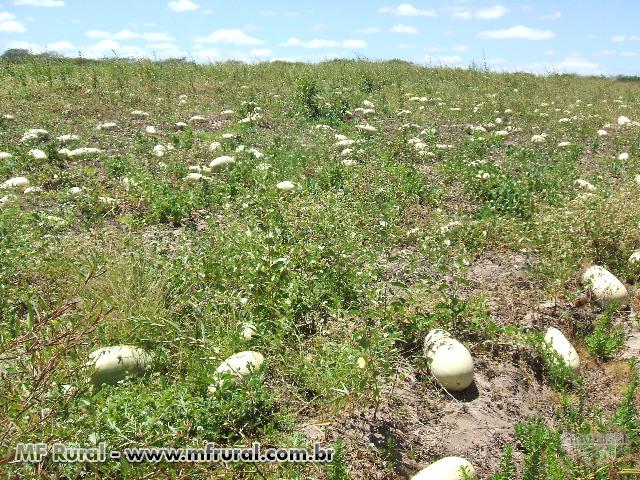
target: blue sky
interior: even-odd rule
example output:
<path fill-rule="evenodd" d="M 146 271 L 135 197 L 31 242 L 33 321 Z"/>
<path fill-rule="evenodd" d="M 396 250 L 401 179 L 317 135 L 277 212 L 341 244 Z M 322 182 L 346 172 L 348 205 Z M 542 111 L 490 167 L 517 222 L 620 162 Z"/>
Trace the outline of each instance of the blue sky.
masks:
<path fill-rule="evenodd" d="M 264 61 L 276 59 L 315 61 L 339 57 L 351 58 L 358 56 L 376 59 L 400 58 L 422 64 L 467 66 L 476 61 L 496 70 L 519 70 L 537 73 L 572 72 L 583 74 L 640 74 L 640 0 L 583 1 L 557 0 L 485 2 L 480 0 L 436 1 L 415 0 L 409 3 L 388 1 L 284 0 L 267 1 L 171 0 L 0 0 L 0 48 L 28 48 L 37 52 L 47 49 L 70 55 L 100 58 L 111 55 L 164 58 L 185 56 L 203 62 L 231 59 L 246 61 Z"/>

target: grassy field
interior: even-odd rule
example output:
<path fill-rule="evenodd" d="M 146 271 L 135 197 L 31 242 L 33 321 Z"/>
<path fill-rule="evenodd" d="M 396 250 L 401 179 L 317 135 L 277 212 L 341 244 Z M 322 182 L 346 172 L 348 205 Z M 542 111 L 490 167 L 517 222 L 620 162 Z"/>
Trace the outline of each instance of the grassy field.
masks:
<path fill-rule="evenodd" d="M 305 447 L 315 442 L 337 450 L 330 464 L 128 464 L 124 462 L 4 465 L 8 478 L 320 478 L 408 478 L 441 456 L 458 455 L 472 461 L 479 478 L 496 480 L 591 479 L 633 478 L 628 469 L 640 467 L 639 367 L 638 323 L 637 268 L 627 260 L 640 246 L 640 123 L 640 82 L 431 68 L 400 62 L 334 61 L 317 64 L 199 64 L 111 61 L 83 63 L 54 59 L 0 64 L 0 116 L 0 151 L 12 155 L 0 160 L 0 182 L 23 175 L 33 188 L 0 190 L 0 457 L 9 462 L 17 442 L 61 442 L 85 447 L 104 442 L 112 449 L 150 446 L 201 447 L 206 439 L 223 446 L 246 446 L 257 440 L 264 446 Z M 475 385 L 460 393 L 447 392 L 434 381 L 422 348 L 426 333 L 435 327 L 444 328 L 469 348 L 475 363 Z M 89 352 L 111 345 L 133 345 L 148 351 L 153 363 L 145 374 L 93 389 Z M 590 265 L 603 265 L 627 285 L 631 301 L 605 307 L 590 299 L 581 274 Z M 262 369 L 210 392 L 216 369 L 227 356 L 250 349 L 264 355 Z M 582 358 L 579 373 L 564 366 L 542 340 L 548 327 L 561 329 Z M 625 442 L 607 450 L 567 445 L 567 436 L 625 433 Z M 47 129 L 49 137 L 20 141 L 27 129 Z M 232 155 L 236 162 L 208 171 L 211 159 Z M 95 147 L 100 152 L 64 155 L 78 147 Z M 275 187 L 284 180 L 294 183 L 290 192 Z M 37 147 L 48 156 L 37 160 L 29 152 Z M 340 134 L 355 142 L 337 148 Z M 114 129 L 97 129 L 104 122 L 115 122 Z M 590 181 L 589 192 L 574 181 Z M 619 125 L 621 115 L 633 122 Z M 371 133 L 356 126 L 373 125 Z"/>

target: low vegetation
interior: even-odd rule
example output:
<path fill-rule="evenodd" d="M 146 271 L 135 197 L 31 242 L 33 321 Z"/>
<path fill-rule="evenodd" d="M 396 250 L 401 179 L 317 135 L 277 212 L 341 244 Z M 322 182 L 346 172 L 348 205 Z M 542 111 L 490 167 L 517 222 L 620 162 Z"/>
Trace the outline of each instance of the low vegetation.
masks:
<path fill-rule="evenodd" d="M 461 456 L 473 464 L 478 478 L 535 480 L 628 478 L 640 465 L 637 345 L 627 339 L 639 330 L 638 268 L 628 258 L 640 248 L 640 84 L 634 81 L 557 75 L 499 74 L 481 70 L 425 68 L 403 62 L 331 61 L 313 65 L 278 62 L 253 65 L 113 60 L 91 63 L 47 57 L 0 60 L 0 153 L 0 286 L 0 457 L 8 463 L 18 442 L 42 442 L 89 446 L 105 441 L 110 449 L 157 446 L 194 447 L 208 441 L 227 446 L 309 447 L 314 441 L 337 450 L 330 464 L 128 464 L 124 462 L 7 464 L 14 478 L 408 478 L 443 456 Z M 433 377 L 423 347 L 427 333 L 444 328 L 473 359 L 473 384 L 459 392 L 445 390 Z M 145 362 L 120 377 L 96 384 L 90 354 L 101 347 L 132 345 Z M 613 302 L 599 285 L 581 280 L 590 265 L 601 266 L 620 281 Z M 570 343 L 564 353 L 544 338 L 550 326 L 559 329 Z M 220 365 L 239 352 L 256 363 L 243 363 L 241 375 Z M 624 439 L 608 451 L 596 445 L 595 434 Z M 581 358 L 577 370 L 566 359 L 574 353 Z M 575 447 L 575 438 L 586 438 L 587 446 Z"/>

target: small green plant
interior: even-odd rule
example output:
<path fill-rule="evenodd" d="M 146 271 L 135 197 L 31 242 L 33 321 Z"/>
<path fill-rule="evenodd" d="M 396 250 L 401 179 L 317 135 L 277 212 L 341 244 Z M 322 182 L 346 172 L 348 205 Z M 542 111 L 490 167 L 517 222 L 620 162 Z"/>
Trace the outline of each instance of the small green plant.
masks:
<path fill-rule="evenodd" d="M 315 80 L 308 77 L 303 77 L 298 80 L 297 85 L 301 104 L 304 112 L 311 118 L 316 118 L 322 116 L 322 112 L 321 101 L 319 97 L 319 89 Z"/>
<path fill-rule="evenodd" d="M 535 206 L 533 197 L 525 181 L 518 179 L 514 176 L 510 176 L 505 174 L 500 174 L 493 177 L 489 177 L 488 179 L 478 178 L 476 182 L 477 186 L 476 192 L 484 206 L 480 209 L 480 213 L 483 217 L 488 214 L 492 215 L 503 216 L 517 217 L 525 219 L 529 218 L 533 215 Z"/>
<path fill-rule="evenodd" d="M 437 325 L 444 329 L 449 329 L 456 332 L 462 325 L 468 308 L 468 302 L 461 298 L 454 292 L 448 292 L 444 298 L 435 305 L 435 309 L 429 316 L 429 324 Z"/>
<path fill-rule="evenodd" d="M 545 425 L 539 417 L 528 422 L 515 425 L 516 436 L 524 452 L 524 468 L 522 480 L 563 480 L 569 472 L 565 471 L 565 455 L 561 447 L 560 435 Z"/>
<path fill-rule="evenodd" d="M 604 359 L 609 358 L 623 346 L 624 342 L 624 333 L 622 329 L 618 327 L 613 327 L 611 318 L 616 310 L 616 305 L 609 306 L 596 322 L 596 326 L 592 334 L 585 337 L 585 341 L 590 352 L 599 357 Z"/>
<path fill-rule="evenodd" d="M 615 352 L 621 348 L 624 343 L 624 333 L 622 328 L 612 326 L 612 316 L 615 311 L 615 306 L 611 306 L 605 311 L 597 321 L 594 331 L 585 338 L 589 351 L 593 354 L 603 359 L 609 359 Z"/>
<path fill-rule="evenodd" d="M 390 434 L 384 438 L 384 444 L 380 448 L 381 453 L 383 458 L 386 465 L 389 470 L 394 470 L 400 457 L 400 453 L 398 443 L 394 435 Z"/>
<path fill-rule="evenodd" d="M 349 478 L 349 473 L 348 473 L 345 455 L 345 447 L 343 439 L 338 439 L 335 444 L 333 458 L 330 464 L 328 464 L 327 470 L 327 480 L 345 480 Z"/>
<path fill-rule="evenodd" d="M 573 399 L 574 395 L 564 394 L 560 394 L 560 407 L 556 413 L 556 415 L 562 423 L 563 427 L 570 430 L 583 433 L 588 433 L 591 429 L 590 419 L 585 404 L 585 392 L 582 385 Z M 595 412 L 597 418 L 599 412 Z"/>
<path fill-rule="evenodd" d="M 148 200 L 148 215 L 153 222 L 164 223 L 178 224 L 189 215 L 193 207 L 192 203 L 194 199 L 193 193 L 184 191 L 177 188 L 173 188 L 167 185 L 155 184 L 149 189 Z"/>
<path fill-rule="evenodd" d="M 623 396 L 623 400 L 615 412 L 614 419 L 615 424 L 622 428 L 627 435 L 628 445 L 628 449 L 637 449 L 640 445 L 640 416 L 637 403 L 637 392 L 640 381 L 640 373 L 637 368 L 637 361 L 634 359 L 630 361 L 630 365 L 632 372 L 632 376 L 628 386 Z"/>
<path fill-rule="evenodd" d="M 515 465 L 513 459 L 513 445 L 506 445 L 503 449 L 499 472 L 492 476 L 490 480 L 515 480 L 516 476 L 516 470 Z"/>

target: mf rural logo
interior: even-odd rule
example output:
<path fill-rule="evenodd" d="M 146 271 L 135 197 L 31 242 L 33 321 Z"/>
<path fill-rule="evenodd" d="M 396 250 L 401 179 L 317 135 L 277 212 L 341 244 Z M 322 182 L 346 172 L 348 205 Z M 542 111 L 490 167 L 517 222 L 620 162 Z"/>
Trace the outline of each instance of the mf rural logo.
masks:
<path fill-rule="evenodd" d="M 626 434 L 621 432 L 609 432 L 607 433 L 599 433 L 577 434 L 566 433 L 561 436 L 562 446 L 569 454 L 580 459 L 597 470 L 596 473 L 600 474 L 609 469 L 609 478 L 613 480 L 618 479 L 640 479 L 640 466 L 636 466 L 631 468 L 622 468 L 615 466 L 615 462 L 621 449 L 628 445 L 628 439 Z M 598 465 L 604 465 L 599 468 Z"/>

